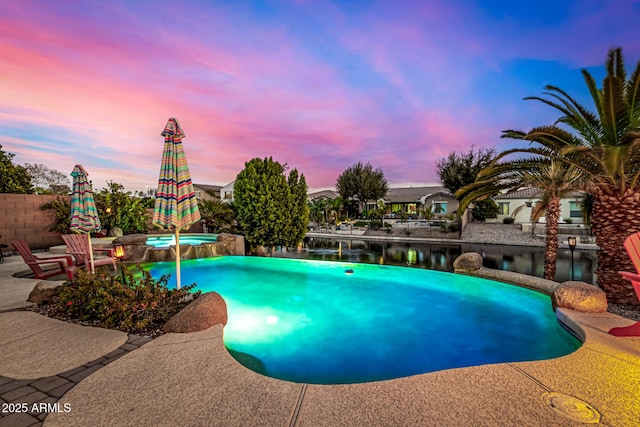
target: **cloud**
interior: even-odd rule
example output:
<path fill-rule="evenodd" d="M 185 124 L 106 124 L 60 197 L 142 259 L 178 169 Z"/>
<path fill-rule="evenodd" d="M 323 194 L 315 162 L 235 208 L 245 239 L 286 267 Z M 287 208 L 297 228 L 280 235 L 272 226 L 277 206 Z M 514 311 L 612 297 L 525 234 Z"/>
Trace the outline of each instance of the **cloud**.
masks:
<path fill-rule="evenodd" d="M 553 119 L 553 113 L 521 101 L 522 97 L 541 93 L 541 81 L 566 83 L 580 78 L 576 68 L 603 64 L 609 44 L 623 42 L 627 58 L 638 60 L 640 45 L 633 36 L 639 15 L 638 2 L 563 2 L 538 9 L 510 2 L 480 3 L 465 0 L 445 1 L 356 2 L 222 3 L 182 2 L 179 6 L 165 1 L 95 3 L 90 6 L 26 0 L 5 5 L 0 21 L 0 66 L 3 70 L 0 105 L 0 143 L 21 162 L 41 163 L 64 172 L 81 162 L 97 184 L 111 179 L 135 190 L 156 184 L 163 143 L 160 133 L 169 117 L 178 117 L 186 133 L 184 143 L 194 182 L 222 184 L 229 183 L 252 157 L 271 157 L 304 173 L 311 187 L 330 187 L 341 172 L 358 161 L 371 162 L 395 182 L 434 182 L 434 163 L 451 151 L 500 144 L 500 131 L 509 128 L 526 128 Z"/>

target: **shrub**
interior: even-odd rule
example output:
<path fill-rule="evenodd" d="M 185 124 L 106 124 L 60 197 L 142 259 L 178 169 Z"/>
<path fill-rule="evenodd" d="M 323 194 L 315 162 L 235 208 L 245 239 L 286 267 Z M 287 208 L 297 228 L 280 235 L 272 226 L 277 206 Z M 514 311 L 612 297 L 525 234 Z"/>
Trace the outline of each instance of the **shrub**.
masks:
<path fill-rule="evenodd" d="M 56 218 L 56 223 L 51 227 L 49 231 L 56 232 L 63 234 L 70 234 L 70 216 L 71 206 L 69 201 L 59 196 L 56 199 L 44 204 L 39 208 L 42 210 L 53 210 Z"/>
<path fill-rule="evenodd" d="M 144 333 L 152 331 L 160 327 L 187 304 L 191 298 L 187 298 L 196 284 L 170 290 L 166 287 L 168 275 L 156 280 L 149 273 L 138 266 L 138 273 L 134 274 L 121 264 L 123 276 L 112 276 L 107 268 L 99 268 L 93 275 L 81 269 L 72 280 L 62 285 L 54 304 L 57 310 L 73 319 L 87 321 L 95 325 L 135 333 Z M 197 298 L 200 294 L 199 290 L 193 297 Z"/>
<path fill-rule="evenodd" d="M 513 224 L 515 220 L 515 219 L 510 217 L 506 217 L 504 218 L 503 219 L 503 224 Z"/>
<path fill-rule="evenodd" d="M 366 227 L 368 224 L 369 226 L 369 222 L 363 221 L 356 221 L 353 226 L 356 227 Z M 375 221 L 370 222 L 373 224 L 374 222 Z M 377 221 L 378 225 L 379 225 L 379 220 L 378 223 Z"/>
<path fill-rule="evenodd" d="M 448 228 L 449 232 L 458 232 L 459 230 L 459 225 L 457 222 L 453 222 L 448 225 Z"/>

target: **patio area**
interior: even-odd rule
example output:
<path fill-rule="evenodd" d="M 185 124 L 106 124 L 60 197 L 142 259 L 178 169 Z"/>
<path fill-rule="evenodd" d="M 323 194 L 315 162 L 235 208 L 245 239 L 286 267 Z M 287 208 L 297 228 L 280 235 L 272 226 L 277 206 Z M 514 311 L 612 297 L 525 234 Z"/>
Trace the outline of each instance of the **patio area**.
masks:
<path fill-rule="evenodd" d="M 419 425 L 487 425 L 572 426 L 596 422 L 611 426 L 636 426 L 640 417 L 637 397 L 640 393 L 640 338 L 617 338 L 606 333 L 611 327 L 628 325 L 633 322 L 610 313 L 588 314 L 561 309 L 557 312 L 559 320 L 584 339 L 584 345 L 572 354 L 552 360 L 497 364 L 449 370 L 386 381 L 346 385 L 315 385 L 286 382 L 256 374 L 236 362 L 224 348 L 222 327 L 218 325 L 205 331 L 185 334 L 167 334 L 153 340 L 128 336 L 121 332 L 73 325 L 21 310 L 37 280 L 12 277 L 14 273 L 28 269 L 20 257 L 10 256 L 0 268 L 0 402 L 6 410 L 0 413 L 0 425 L 22 426 L 37 425 L 44 419 L 44 426 L 133 425 L 315 426 L 358 425 L 400 426 Z M 33 404 L 56 402 L 60 405 L 32 413 Z M 10 404 L 27 404 L 28 412 L 8 411 Z"/>

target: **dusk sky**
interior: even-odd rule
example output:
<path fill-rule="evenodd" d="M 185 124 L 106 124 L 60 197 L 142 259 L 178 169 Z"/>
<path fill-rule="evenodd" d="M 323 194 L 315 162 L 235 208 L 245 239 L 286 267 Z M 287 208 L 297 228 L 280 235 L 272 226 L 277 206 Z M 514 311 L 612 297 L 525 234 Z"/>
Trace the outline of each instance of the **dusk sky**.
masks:
<path fill-rule="evenodd" d="M 304 174 L 311 189 L 331 187 L 343 170 L 361 160 L 382 169 L 391 184 L 436 183 L 435 163 L 452 151 L 467 152 L 471 146 L 506 148 L 515 142 L 499 138 L 502 131 L 552 123 L 559 115 L 539 102 L 522 100 L 525 96 L 541 95 L 545 84 L 558 85 L 586 104 L 589 98 L 579 69 L 588 68 L 600 85 L 609 48 L 622 46 L 629 73 L 640 59 L 640 0 L 532 0 L 525 2 L 508 0 L 208 1 L 62 1 L 0 0 L 0 142 L 5 152 L 15 153 L 14 163 L 39 163 L 69 174 L 77 162 L 84 166 L 96 188 L 105 187 L 107 179 L 123 184 L 130 191 L 156 187 L 163 148 L 161 133 L 169 117 L 177 117 L 185 133 L 184 146 L 194 183 L 224 185 L 233 180 L 250 158 L 270 156 Z"/>

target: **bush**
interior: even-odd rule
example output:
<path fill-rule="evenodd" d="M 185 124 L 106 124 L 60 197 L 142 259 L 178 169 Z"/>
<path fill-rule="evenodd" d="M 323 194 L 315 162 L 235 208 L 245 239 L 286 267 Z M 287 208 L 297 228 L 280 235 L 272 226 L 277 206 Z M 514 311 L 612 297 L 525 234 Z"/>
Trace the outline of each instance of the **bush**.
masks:
<path fill-rule="evenodd" d="M 504 218 L 503 219 L 503 224 L 513 224 L 515 220 L 515 219 L 510 217 L 506 217 Z"/>
<path fill-rule="evenodd" d="M 368 223 L 370 222 L 363 221 L 356 221 L 353 226 L 356 227 L 365 227 L 370 224 Z M 373 224 L 374 222 L 373 220 L 371 223 Z M 378 226 L 380 222 L 378 220 Z"/>
<path fill-rule="evenodd" d="M 448 224 L 448 228 L 449 232 L 458 232 L 459 230 L 459 224 L 456 222 Z"/>
<path fill-rule="evenodd" d="M 42 210 L 53 210 L 56 218 L 56 223 L 51 227 L 49 231 L 56 232 L 63 234 L 70 234 L 70 216 L 71 206 L 69 201 L 59 196 L 56 199 L 44 204 L 39 208 Z"/>
<path fill-rule="evenodd" d="M 138 266 L 138 273 L 134 274 L 121 264 L 124 276 L 112 276 L 107 268 L 99 268 L 93 275 L 81 269 L 72 280 L 62 285 L 59 293 L 53 302 L 57 310 L 75 320 L 83 320 L 98 326 L 120 330 L 132 333 L 147 333 L 159 328 L 174 315 L 190 302 L 190 292 L 196 285 L 194 284 L 177 289 L 170 290 L 166 287 L 168 275 L 156 280 L 149 273 Z M 195 299 L 200 295 L 199 291 L 192 295 Z"/>

